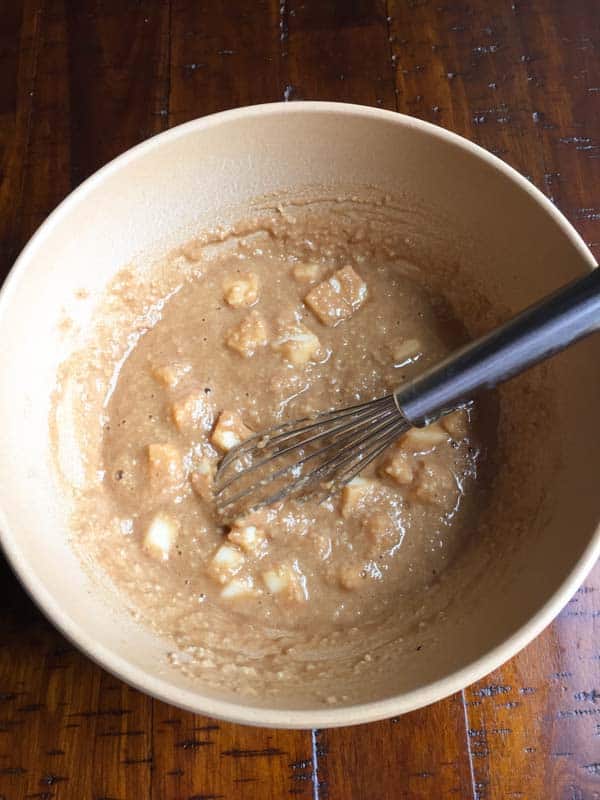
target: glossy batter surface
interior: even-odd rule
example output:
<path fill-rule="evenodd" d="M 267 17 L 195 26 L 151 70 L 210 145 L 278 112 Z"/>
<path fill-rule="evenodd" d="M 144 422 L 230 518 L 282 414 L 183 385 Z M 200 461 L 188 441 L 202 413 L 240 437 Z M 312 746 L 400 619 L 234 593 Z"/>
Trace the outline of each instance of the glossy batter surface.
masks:
<path fill-rule="evenodd" d="M 190 597 L 201 597 L 241 615 L 295 626 L 373 614 L 396 595 L 414 591 L 441 570 L 460 545 L 471 486 L 476 472 L 479 439 L 462 413 L 426 431 L 407 435 L 360 479 L 327 503 L 287 501 L 242 517 L 224 527 L 216 516 L 211 485 L 218 458 L 252 431 L 261 431 L 283 421 L 385 395 L 419 365 L 440 358 L 456 341 L 453 321 L 446 319 L 444 306 L 392 264 L 351 263 L 351 248 L 323 257 L 318 248 L 310 262 L 295 260 L 282 238 L 276 238 L 259 246 L 243 246 L 184 285 L 166 304 L 156 325 L 143 336 L 121 369 L 110 403 L 104 441 L 105 483 L 122 527 L 130 529 L 139 562 L 159 561 L 162 574 L 161 589 L 168 597 L 185 587 Z M 360 280 L 364 296 L 346 318 L 324 323 L 309 305 L 317 286 L 325 288 L 340 269 Z M 242 288 L 256 287 L 244 301 Z"/>
<path fill-rule="evenodd" d="M 134 271 L 124 271 L 113 286 L 114 304 L 130 327 L 104 326 L 105 343 L 89 350 L 85 371 L 72 365 L 66 384 L 77 376 L 102 398 L 101 406 L 89 401 L 82 430 L 89 480 L 75 492 L 73 527 L 78 548 L 110 579 L 134 615 L 173 643 L 169 659 L 207 684 L 262 697 L 324 676 L 330 684 L 351 657 L 355 677 L 375 668 L 372 654 L 384 640 L 402 649 L 403 638 L 424 630 L 429 618 L 441 619 L 455 596 L 457 580 L 445 581 L 478 533 L 490 529 L 486 506 L 494 470 L 487 457 L 497 437 L 495 401 L 461 410 L 423 431 L 407 433 L 340 494 L 325 503 L 289 500 L 223 523 L 216 513 L 212 492 L 216 464 L 229 448 L 253 432 L 315 412 L 380 397 L 463 342 L 468 334 L 441 288 L 445 284 L 399 255 L 393 240 L 356 218 L 322 214 L 286 214 L 279 212 L 185 244 L 157 265 L 149 280 L 140 282 Z M 348 696 L 318 690 L 315 695 L 331 704 Z"/>

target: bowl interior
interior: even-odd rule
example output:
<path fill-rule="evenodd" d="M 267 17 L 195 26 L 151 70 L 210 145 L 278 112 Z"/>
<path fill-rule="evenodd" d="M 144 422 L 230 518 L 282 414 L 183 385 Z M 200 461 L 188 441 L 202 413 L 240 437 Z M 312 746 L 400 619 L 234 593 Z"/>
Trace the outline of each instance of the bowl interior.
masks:
<path fill-rule="evenodd" d="M 492 560 L 458 589 L 456 601 L 430 635 L 426 660 L 413 648 L 393 659 L 351 707 L 323 711 L 301 697 L 282 695 L 279 704 L 208 691 L 165 662 L 166 645 L 123 615 L 81 567 L 69 546 L 66 522 L 68 504 L 58 491 L 51 462 L 48 420 L 59 363 L 81 342 L 99 295 L 122 265 L 146 259 L 180 242 L 187 231 L 210 224 L 264 195 L 298 191 L 308 186 L 371 186 L 435 213 L 435 230 L 423 230 L 416 247 L 429 258 L 466 264 L 476 275 L 485 294 L 502 308 L 515 311 L 590 267 L 591 257 L 566 223 L 539 196 L 492 159 L 436 129 L 397 115 L 327 104 L 289 104 L 233 112 L 181 126 L 138 147 L 93 176 L 56 211 L 29 244 L 2 293 L 0 304 L 0 417 L 4 420 L 0 453 L 0 519 L 5 549 L 28 588 L 58 626 L 104 665 L 131 682 L 171 702 L 203 712 L 249 722 L 286 725 L 341 724 L 398 713 L 441 697 L 497 665 L 539 630 L 575 586 L 576 570 L 588 565 L 597 519 L 594 480 L 600 469 L 600 449 L 595 447 L 600 374 L 589 368 L 600 357 L 600 340 L 590 338 L 554 360 L 548 370 L 554 412 L 537 429 L 541 452 L 546 441 L 554 462 L 530 528 L 513 539 L 498 542 Z"/>

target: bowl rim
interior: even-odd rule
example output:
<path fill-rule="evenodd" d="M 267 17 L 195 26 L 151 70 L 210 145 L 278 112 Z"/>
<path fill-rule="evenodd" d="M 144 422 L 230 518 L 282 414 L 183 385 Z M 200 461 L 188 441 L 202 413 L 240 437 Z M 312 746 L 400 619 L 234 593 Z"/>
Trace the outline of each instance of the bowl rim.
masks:
<path fill-rule="evenodd" d="M 578 561 L 544 604 L 525 624 L 490 651 L 443 678 L 382 700 L 334 708 L 284 709 L 246 705 L 207 696 L 198 691 L 176 687 L 168 681 L 148 673 L 94 640 L 93 634 L 74 621 L 64 610 L 30 568 L 19 544 L 18 532 L 10 529 L 4 509 L 0 506 L 0 544 L 7 559 L 26 591 L 54 626 L 92 660 L 130 685 L 158 699 L 195 713 L 237 723 L 275 728 L 302 729 L 345 726 L 375 721 L 403 714 L 431 704 L 463 689 L 499 667 L 532 641 L 556 616 L 586 577 L 600 556 L 600 523 L 596 528 Z M 489 165 L 536 201 L 571 242 L 592 270 L 597 264 L 578 232 L 544 194 L 512 167 L 480 146 L 457 134 L 438 126 L 401 113 L 356 104 L 319 101 L 296 101 L 291 103 L 276 102 L 235 108 L 192 120 L 155 135 L 121 154 L 87 178 L 52 211 L 26 244 L 8 274 L 0 291 L 0 319 L 5 312 L 32 258 L 54 226 L 103 181 L 127 164 L 177 138 L 228 122 L 260 116 L 328 114 L 379 120 L 414 130 L 452 145 Z"/>

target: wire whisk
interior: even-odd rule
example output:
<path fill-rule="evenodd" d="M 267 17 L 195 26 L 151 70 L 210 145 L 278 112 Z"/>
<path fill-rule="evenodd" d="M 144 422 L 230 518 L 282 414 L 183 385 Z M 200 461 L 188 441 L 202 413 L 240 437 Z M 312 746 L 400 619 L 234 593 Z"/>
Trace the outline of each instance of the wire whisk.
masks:
<path fill-rule="evenodd" d="M 490 388 L 558 352 L 574 342 L 600 328 L 600 269 L 596 268 L 589 274 L 572 282 L 519 314 L 500 327 L 462 348 L 415 379 L 400 386 L 390 395 L 354 406 L 283 424 L 266 432 L 257 434 L 231 450 L 222 460 L 216 475 L 216 503 L 218 512 L 225 518 L 240 512 L 255 509 L 293 497 L 310 495 L 322 501 L 334 494 L 381 454 L 394 440 L 411 427 L 423 427 L 471 400 L 474 392 L 482 388 Z"/>
<path fill-rule="evenodd" d="M 230 451 L 220 463 L 216 478 L 216 502 L 219 513 L 225 517 L 234 514 L 236 509 L 253 510 L 281 501 L 287 497 L 309 495 L 323 501 L 338 491 L 384 451 L 409 425 L 400 412 L 391 394 L 372 401 L 285 423 L 251 437 Z"/>

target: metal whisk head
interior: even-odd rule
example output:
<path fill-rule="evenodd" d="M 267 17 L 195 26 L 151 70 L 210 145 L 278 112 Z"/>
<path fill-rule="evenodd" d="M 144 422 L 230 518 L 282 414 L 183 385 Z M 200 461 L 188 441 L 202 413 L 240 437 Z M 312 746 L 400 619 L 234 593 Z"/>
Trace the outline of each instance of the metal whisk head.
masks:
<path fill-rule="evenodd" d="M 216 478 L 216 507 L 222 517 L 227 518 L 277 502 L 289 497 L 313 496 L 322 501 L 333 495 L 383 452 L 397 437 L 410 427 L 398 408 L 391 394 L 380 399 L 285 423 L 265 432 L 256 434 L 228 452 L 219 465 Z"/>

